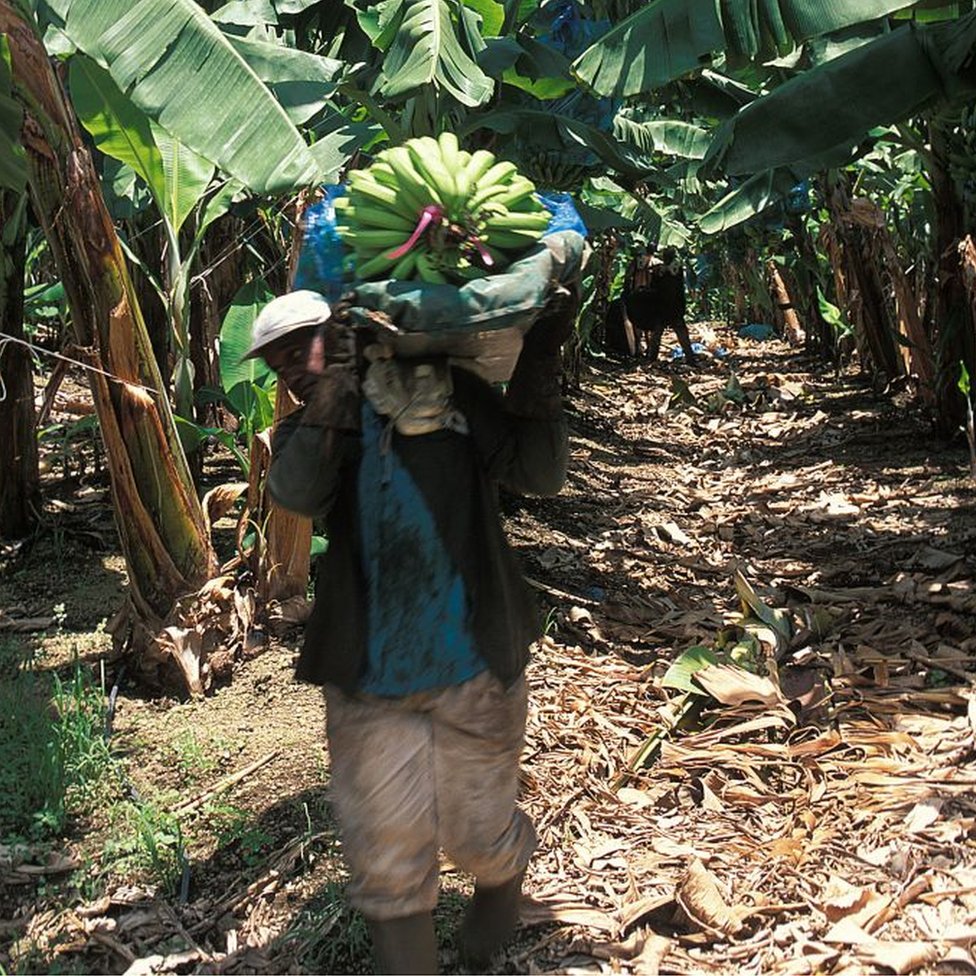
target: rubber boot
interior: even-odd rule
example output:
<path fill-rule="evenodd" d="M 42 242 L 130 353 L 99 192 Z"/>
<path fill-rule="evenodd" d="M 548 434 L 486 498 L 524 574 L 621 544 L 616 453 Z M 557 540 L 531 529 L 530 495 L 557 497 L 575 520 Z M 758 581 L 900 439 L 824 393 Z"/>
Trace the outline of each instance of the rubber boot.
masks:
<path fill-rule="evenodd" d="M 426 912 L 400 918 L 382 921 L 367 920 L 373 943 L 376 974 L 436 974 L 438 965 L 436 937 L 431 912 Z"/>
<path fill-rule="evenodd" d="M 477 885 L 459 931 L 457 941 L 461 962 L 467 968 L 480 972 L 485 972 L 493 956 L 511 940 L 518 924 L 518 910 L 525 869 L 507 882 L 494 887 Z"/>

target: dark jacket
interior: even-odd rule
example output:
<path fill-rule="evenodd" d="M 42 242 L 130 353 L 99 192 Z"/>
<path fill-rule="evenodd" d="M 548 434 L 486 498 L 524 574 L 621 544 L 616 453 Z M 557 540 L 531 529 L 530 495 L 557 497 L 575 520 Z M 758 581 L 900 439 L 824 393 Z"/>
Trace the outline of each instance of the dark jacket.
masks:
<path fill-rule="evenodd" d="M 517 678 L 527 663 L 529 646 L 542 632 L 538 609 L 504 535 L 497 503 L 497 483 L 519 493 L 555 494 L 564 482 L 567 456 L 566 424 L 561 410 L 523 411 L 536 416 L 515 415 L 499 393 L 467 370 L 453 369 L 454 402 L 468 422 L 470 436 L 446 430 L 418 436 L 392 435 L 392 446 L 426 500 L 446 550 L 462 575 L 469 602 L 470 628 L 478 650 L 490 670 L 506 684 Z M 353 692 L 367 667 L 366 588 L 363 576 L 357 489 L 360 454 L 360 435 L 302 423 L 302 410 L 280 423 L 274 435 L 269 491 L 277 503 L 300 514 L 325 517 L 329 547 L 318 563 L 315 600 L 297 670 L 298 678 L 318 684 L 331 683 Z"/>

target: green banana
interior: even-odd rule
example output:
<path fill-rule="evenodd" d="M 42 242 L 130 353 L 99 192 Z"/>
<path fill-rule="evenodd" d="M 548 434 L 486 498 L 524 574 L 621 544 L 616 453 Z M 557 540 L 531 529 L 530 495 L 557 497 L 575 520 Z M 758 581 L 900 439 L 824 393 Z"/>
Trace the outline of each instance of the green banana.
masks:
<path fill-rule="evenodd" d="M 524 201 L 536 192 L 535 184 L 530 180 L 523 178 L 517 178 L 508 185 L 505 191 L 494 199 L 499 203 L 510 209 L 515 205 Z"/>
<path fill-rule="evenodd" d="M 416 261 L 417 272 L 422 280 L 428 283 L 445 284 L 448 280 L 442 272 L 435 267 L 433 261 L 428 253 L 421 252 L 417 254 Z"/>
<path fill-rule="evenodd" d="M 465 177 L 469 186 L 473 188 L 477 186 L 488 171 L 496 163 L 496 157 L 490 152 L 480 148 L 473 153 L 465 167 Z"/>
<path fill-rule="evenodd" d="M 352 245 L 357 249 L 394 249 L 404 242 L 410 233 L 399 230 L 377 229 L 358 227 L 354 228 L 348 225 L 340 225 L 340 231 L 344 241 Z"/>
<path fill-rule="evenodd" d="M 340 233 L 354 255 L 357 275 L 362 279 L 381 278 L 457 284 L 500 271 L 520 252 L 537 242 L 551 218 L 536 196 L 536 183 L 520 174 L 515 164 L 481 148 L 471 153 L 461 148 L 454 133 L 444 131 L 437 137 L 413 138 L 379 152 L 370 167 L 349 173 L 348 193 L 337 205 Z"/>
<path fill-rule="evenodd" d="M 483 188 L 473 196 L 470 202 L 470 208 L 476 212 L 484 202 L 504 191 L 507 183 L 518 170 L 511 161 L 503 160 L 492 165 L 483 175 L 479 181 Z"/>
<path fill-rule="evenodd" d="M 411 249 L 401 258 L 397 262 L 391 270 L 390 277 L 395 280 L 409 280 L 416 268 L 417 252 Z"/>
<path fill-rule="evenodd" d="M 382 252 L 367 260 L 357 263 L 357 274 L 362 279 L 368 279 L 372 277 L 378 277 L 396 264 L 395 260 L 388 257 L 386 252 Z"/>
<path fill-rule="evenodd" d="M 350 177 L 350 188 L 351 194 L 362 196 L 383 204 L 396 210 L 398 202 L 398 195 L 391 187 L 383 186 L 374 179 L 359 179 L 353 182 L 353 173 Z"/>
<path fill-rule="evenodd" d="M 441 204 L 450 214 L 455 208 L 455 185 L 453 179 L 444 166 L 439 156 L 435 157 L 425 145 L 423 151 L 418 143 L 407 143 L 407 147 L 415 168 L 420 176 L 424 178 L 431 193 L 435 198 L 435 202 Z"/>
<path fill-rule="evenodd" d="M 525 213 L 515 213 L 506 212 L 492 215 L 484 221 L 485 229 L 490 232 L 494 230 L 510 230 L 542 233 L 547 227 L 549 220 L 549 214 Z"/>
<path fill-rule="evenodd" d="M 386 162 L 386 167 L 378 172 L 378 177 L 388 185 L 398 188 L 404 197 L 404 202 L 412 212 L 414 222 L 421 209 L 434 202 L 431 192 L 423 178 L 417 172 L 411 160 L 409 150 L 402 145 L 385 150 L 385 159 L 377 162 Z"/>
<path fill-rule="evenodd" d="M 341 221 L 351 227 L 360 225 L 366 228 L 379 228 L 404 232 L 409 235 L 417 222 L 403 216 L 398 212 L 377 205 L 367 201 L 357 206 L 349 205 L 343 208 L 341 212 Z"/>
<path fill-rule="evenodd" d="M 537 232 L 520 230 L 499 229 L 486 232 L 483 239 L 489 246 L 506 250 L 527 248 L 538 241 L 541 235 Z"/>

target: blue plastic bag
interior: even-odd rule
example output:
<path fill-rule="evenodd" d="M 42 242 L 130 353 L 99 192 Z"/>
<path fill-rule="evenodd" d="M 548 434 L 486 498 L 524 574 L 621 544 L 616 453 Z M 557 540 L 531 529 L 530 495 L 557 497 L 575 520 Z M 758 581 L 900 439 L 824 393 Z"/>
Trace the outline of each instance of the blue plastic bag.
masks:
<path fill-rule="evenodd" d="M 545 208 L 549 210 L 552 216 L 543 236 L 562 231 L 572 230 L 584 237 L 588 236 L 588 231 L 580 215 L 570 194 L 566 192 L 550 191 L 538 191 L 536 196 Z"/>
<path fill-rule="evenodd" d="M 738 336 L 758 341 L 765 341 L 775 336 L 775 328 L 771 325 L 764 323 L 751 323 L 741 327 L 738 331 Z"/>
<path fill-rule="evenodd" d="M 307 289 L 319 292 L 331 303 L 337 302 L 350 283 L 352 270 L 338 230 L 334 202 L 336 198 L 345 194 L 345 185 L 330 185 L 323 188 L 326 197 L 305 209 L 304 218 L 305 228 L 293 285 L 294 290 Z"/>

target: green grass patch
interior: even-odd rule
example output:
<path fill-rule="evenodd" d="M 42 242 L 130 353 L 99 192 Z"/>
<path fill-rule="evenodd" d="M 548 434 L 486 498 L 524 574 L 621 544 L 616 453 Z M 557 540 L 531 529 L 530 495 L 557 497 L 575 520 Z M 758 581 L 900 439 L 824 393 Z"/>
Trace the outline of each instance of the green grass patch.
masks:
<path fill-rule="evenodd" d="M 304 908 L 281 943 L 298 962 L 306 972 L 335 973 L 369 973 L 373 971 L 372 942 L 365 918 L 344 900 L 342 883 L 333 882 L 326 885 Z"/>
<path fill-rule="evenodd" d="M 117 803 L 111 808 L 117 837 L 106 845 L 106 861 L 112 865 L 112 874 L 117 877 L 136 878 L 158 885 L 165 894 L 172 896 L 179 891 L 181 880 L 188 861 L 182 824 L 177 816 L 153 802 L 144 799 Z"/>
<path fill-rule="evenodd" d="M 12 669 L 9 662 L 17 653 L 16 646 L 9 643 L 0 648 L 6 680 L 0 683 L 0 793 L 6 800 L 0 807 L 0 838 L 41 839 L 61 833 L 70 814 L 84 810 L 94 795 L 98 784 L 112 764 L 105 736 L 105 695 L 77 660 L 66 677 L 40 671 L 29 657 Z"/>
<path fill-rule="evenodd" d="M 214 832 L 218 849 L 238 851 L 245 866 L 252 867 L 260 863 L 266 853 L 274 843 L 274 838 L 254 822 L 254 813 L 228 803 L 218 802 L 206 806 L 203 812 L 208 827 Z"/>
<path fill-rule="evenodd" d="M 202 741 L 193 728 L 187 727 L 181 731 L 169 745 L 177 766 L 184 779 L 197 779 L 217 769 L 219 765 L 219 752 L 226 747 L 222 740 Z"/>

